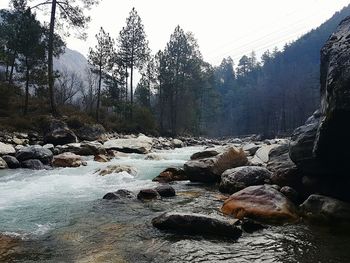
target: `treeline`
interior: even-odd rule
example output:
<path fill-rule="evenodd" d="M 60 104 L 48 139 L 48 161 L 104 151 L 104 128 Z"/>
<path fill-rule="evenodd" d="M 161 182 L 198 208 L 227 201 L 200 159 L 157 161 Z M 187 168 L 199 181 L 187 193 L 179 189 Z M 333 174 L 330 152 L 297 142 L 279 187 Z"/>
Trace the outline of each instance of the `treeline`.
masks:
<path fill-rule="evenodd" d="M 113 37 L 102 28 L 96 36 L 97 45 L 91 48 L 88 56 L 89 66 L 83 79 L 74 72 L 62 71 L 53 71 L 51 54 L 58 57 L 63 51 L 65 46 L 60 36 L 54 33 L 56 12 L 60 13 L 63 20 L 66 24 L 80 29 L 84 28 L 89 19 L 84 16 L 82 6 L 77 5 L 73 6 L 68 0 L 60 1 L 39 2 L 36 6 L 30 8 L 24 0 L 12 1 L 13 6 L 12 10 L 1 12 L 2 21 L 0 28 L 0 61 L 4 68 L 2 81 L 12 85 L 15 71 L 16 83 L 21 85 L 24 99 L 23 114 L 28 114 L 28 101 L 37 99 L 49 105 L 52 113 L 57 114 L 68 106 L 84 112 L 109 128 L 120 131 L 132 131 L 155 132 L 167 135 L 185 134 L 217 136 L 242 135 L 257 133 L 268 135 L 287 134 L 302 123 L 318 107 L 319 95 L 319 50 L 340 19 L 350 12 L 347 8 L 316 30 L 309 33 L 300 40 L 285 46 L 284 50 L 266 51 L 259 60 L 254 52 L 241 58 L 236 67 L 230 57 L 224 59 L 220 65 L 215 67 L 204 61 L 193 33 L 184 31 L 180 26 L 176 27 L 164 49 L 152 55 L 142 21 L 135 9 L 130 12 L 125 25 L 117 36 Z M 45 4 L 53 7 L 54 2 L 58 11 L 51 9 L 51 19 L 49 25 L 41 25 L 36 19 L 33 9 Z M 84 4 L 93 4 L 98 1 L 80 1 Z M 63 14 L 73 9 L 69 16 Z M 73 8 L 67 10 L 66 4 Z"/>

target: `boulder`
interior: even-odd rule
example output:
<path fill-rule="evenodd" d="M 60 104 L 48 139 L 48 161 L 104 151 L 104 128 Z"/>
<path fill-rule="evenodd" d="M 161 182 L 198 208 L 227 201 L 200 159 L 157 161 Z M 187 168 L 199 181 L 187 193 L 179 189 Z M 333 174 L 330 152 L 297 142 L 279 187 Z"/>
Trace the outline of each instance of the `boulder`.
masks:
<path fill-rule="evenodd" d="M 241 219 L 245 217 L 262 222 L 281 224 L 281 223 L 294 222 L 298 221 L 299 217 L 296 208 L 292 202 L 288 200 L 285 196 L 272 186 L 268 185 L 263 185 L 259 186 L 251 186 L 233 194 L 225 201 L 221 209 L 224 214 L 231 215 L 238 219 Z"/>
<path fill-rule="evenodd" d="M 99 154 L 94 156 L 94 161 L 98 162 L 105 163 L 110 161 L 110 157 L 102 154 Z"/>
<path fill-rule="evenodd" d="M 0 156 L 7 155 L 12 155 L 16 153 L 16 151 L 14 147 L 12 145 L 8 144 L 7 144 L 0 142 Z"/>
<path fill-rule="evenodd" d="M 18 160 L 14 157 L 9 155 L 6 155 L 1 158 L 7 163 L 8 168 L 13 169 L 20 168 L 20 164 Z"/>
<path fill-rule="evenodd" d="M 243 150 L 233 147 L 231 147 L 225 152 L 218 155 L 214 157 L 201 159 L 197 160 L 192 160 L 185 163 L 184 168 L 185 173 L 188 175 L 190 181 L 197 182 L 210 183 L 214 183 L 220 181 L 220 177 L 223 172 L 228 169 L 246 165 L 248 160 Z"/>
<path fill-rule="evenodd" d="M 130 199 L 134 199 L 135 197 L 134 193 L 128 190 L 122 189 L 121 189 L 114 192 L 110 192 L 103 196 L 103 199 L 110 200 Z"/>
<path fill-rule="evenodd" d="M 5 160 L 0 157 L 0 169 L 4 169 L 8 168 L 8 166 Z"/>
<path fill-rule="evenodd" d="M 104 149 L 102 144 L 98 142 L 94 141 L 90 142 L 86 141 L 84 141 L 80 143 L 70 143 L 65 145 L 61 145 L 56 147 L 58 149 L 59 153 L 70 152 L 74 153 L 78 155 L 85 156 L 95 155 L 102 154 L 107 154 L 106 150 Z"/>
<path fill-rule="evenodd" d="M 67 124 L 64 122 L 60 120 L 55 119 L 51 119 L 49 123 L 44 132 L 44 143 L 48 144 L 59 145 L 63 145 L 71 143 L 75 143 L 77 142 L 77 138 L 74 132 L 68 128 Z"/>
<path fill-rule="evenodd" d="M 261 146 L 259 145 L 254 144 L 256 143 L 250 143 L 248 144 L 247 144 L 243 146 L 243 149 L 246 153 L 247 151 L 249 155 L 254 156 L 257 151 Z"/>
<path fill-rule="evenodd" d="M 137 174 L 137 170 L 134 168 L 128 165 L 110 165 L 105 168 L 101 169 L 99 169 L 94 173 L 97 173 L 102 176 L 103 176 L 115 173 L 127 172 L 129 174 L 134 176 Z"/>
<path fill-rule="evenodd" d="M 35 170 L 41 170 L 46 169 L 46 167 L 40 160 L 36 159 L 29 159 L 31 160 L 26 160 L 21 162 L 21 167 L 24 168 Z"/>
<path fill-rule="evenodd" d="M 206 150 L 204 151 L 195 153 L 192 155 L 191 155 L 190 159 L 193 160 L 197 160 L 207 158 L 213 157 L 218 155 L 220 153 L 216 150 Z"/>
<path fill-rule="evenodd" d="M 221 180 L 219 188 L 220 192 L 231 194 L 241 190 L 249 186 L 260 185 L 267 184 L 271 182 L 271 177 L 272 175 L 270 171 L 265 168 L 261 167 L 253 166 L 242 166 L 244 167 L 239 167 L 227 170 L 221 175 Z"/>
<path fill-rule="evenodd" d="M 280 190 L 281 193 L 283 194 L 290 200 L 295 204 L 297 204 L 299 200 L 299 196 L 298 192 L 291 187 L 287 186 L 283 186 Z"/>
<path fill-rule="evenodd" d="M 24 147 L 17 151 L 16 155 L 15 155 L 19 162 L 22 162 L 27 160 L 34 159 L 40 160 L 43 164 L 50 164 L 52 160 L 53 156 L 53 153 L 49 150 L 42 147 L 38 145 L 36 145 L 32 146 Z"/>
<path fill-rule="evenodd" d="M 80 128 L 76 130 L 76 134 L 79 139 L 83 141 L 85 140 L 88 141 L 95 141 L 101 138 L 106 132 L 104 127 L 100 124 L 92 124 L 90 125 L 86 124 Z"/>
<path fill-rule="evenodd" d="M 163 157 L 157 154 L 151 153 L 152 154 L 148 154 L 145 156 L 145 160 L 154 160 L 159 161 L 164 159 Z"/>
<path fill-rule="evenodd" d="M 175 189 L 169 185 L 162 185 L 155 188 L 155 189 L 161 197 L 172 197 L 176 195 Z"/>
<path fill-rule="evenodd" d="M 333 225 L 340 223 L 344 223 L 349 224 L 350 218 L 350 204 L 330 197 L 319 195 L 314 194 L 309 196 L 307 200 L 300 206 L 303 217 L 312 222 L 319 223 L 330 223 Z"/>
<path fill-rule="evenodd" d="M 168 168 L 162 172 L 156 177 L 151 181 L 153 181 L 162 183 L 166 183 L 174 181 L 184 181 L 188 180 L 188 178 L 183 169 L 179 168 Z"/>
<path fill-rule="evenodd" d="M 133 153 L 146 154 L 150 152 L 152 148 L 153 142 L 152 138 L 148 137 L 144 135 L 142 135 L 136 138 L 116 139 L 106 141 L 103 146 L 107 150 L 115 150 L 126 153 Z"/>
<path fill-rule="evenodd" d="M 53 161 L 53 166 L 58 167 L 78 167 L 82 165 L 83 164 L 81 156 L 75 154 L 73 153 L 68 152 L 64 153 L 54 156 Z"/>
<path fill-rule="evenodd" d="M 217 217 L 204 215 L 200 214 L 190 213 L 165 213 L 153 219 L 152 220 L 152 225 L 157 228 L 163 230 L 174 231 L 181 234 L 185 234 L 207 236 L 221 236 L 236 239 L 240 237 L 242 233 L 242 230 L 236 226 L 238 220 L 230 220 Z"/>
<path fill-rule="evenodd" d="M 267 163 L 269 160 L 269 155 L 270 151 L 278 146 L 277 144 L 274 144 L 270 145 L 264 145 L 262 146 L 256 151 L 255 156 L 264 163 Z"/>
<path fill-rule="evenodd" d="M 145 200 L 160 199 L 160 195 L 159 194 L 156 190 L 152 189 L 142 189 L 137 195 L 137 199 L 141 200 Z"/>
<path fill-rule="evenodd" d="M 181 148 L 185 146 L 184 142 L 178 139 L 173 139 L 171 143 L 172 143 L 173 147 L 177 148 Z"/>

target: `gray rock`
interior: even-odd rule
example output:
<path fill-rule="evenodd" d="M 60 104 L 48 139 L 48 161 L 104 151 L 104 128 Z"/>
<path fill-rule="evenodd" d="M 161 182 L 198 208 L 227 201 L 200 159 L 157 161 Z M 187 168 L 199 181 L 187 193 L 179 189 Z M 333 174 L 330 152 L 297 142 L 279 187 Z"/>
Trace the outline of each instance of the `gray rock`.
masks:
<path fill-rule="evenodd" d="M 253 143 L 248 143 L 250 144 L 247 144 L 243 146 L 243 150 L 249 153 L 249 155 L 253 156 L 261 146 L 257 145 Z"/>
<path fill-rule="evenodd" d="M 218 155 L 220 153 L 216 150 L 206 150 L 204 151 L 195 153 L 192 155 L 191 155 L 190 159 L 193 160 L 197 160 L 207 158 L 213 157 Z"/>
<path fill-rule="evenodd" d="M 155 189 L 161 197 L 172 197 L 176 195 L 175 189 L 169 185 L 162 185 L 155 188 Z"/>
<path fill-rule="evenodd" d="M 24 168 L 35 170 L 42 170 L 47 168 L 45 166 L 40 160 L 36 159 L 31 159 L 29 160 L 28 160 L 21 162 L 21 167 Z"/>
<path fill-rule="evenodd" d="M 135 197 L 135 195 L 131 191 L 123 189 L 121 189 L 114 192 L 110 192 L 103 196 L 103 199 L 110 200 L 130 199 L 134 199 Z"/>
<path fill-rule="evenodd" d="M 12 155 L 16 153 L 16 151 L 14 147 L 12 145 L 8 144 L 7 144 L 0 142 L 0 156 L 7 155 Z"/>
<path fill-rule="evenodd" d="M 94 141 L 100 139 L 105 133 L 106 132 L 104 127 L 100 124 L 90 124 L 92 125 L 85 124 L 84 126 L 76 130 L 76 134 L 80 140 Z"/>
<path fill-rule="evenodd" d="M 18 160 L 18 161 L 22 163 L 24 161 L 32 159 L 36 159 L 40 160 L 43 164 L 50 164 L 52 160 L 53 156 L 53 153 L 49 150 L 37 145 L 33 146 L 25 147 L 21 149 L 16 153 L 16 157 Z"/>
<path fill-rule="evenodd" d="M 299 196 L 298 192 L 291 187 L 287 186 L 285 186 L 281 188 L 280 191 L 283 194 L 290 200 L 295 204 L 297 204 L 299 200 Z"/>
<path fill-rule="evenodd" d="M 160 195 L 159 194 L 156 190 L 152 189 L 144 189 L 140 190 L 140 191 L 137 196 L 137 199 L 141 200 L 145 200 L 160 199 Z"/>
<path fill-rule="evenodd" d="M 49 123 L 48 127 L 45 128 L 44 139 L 44 143 L 47 144 L 59 145 L 63 145 L 71 143 L 75 143 L 78 142 L 77 137 L 73 131 L 69 129 L 66 123 L 60 120 L 55 119 L 51 119 Z"/>
<path fill-rule="evenodd" d="M 5 160 L 0 157 L 0 169 L 4 169 L 8 168 L 7 163 L 6 164 Z"/>
<path fill-rule="evenodd" d="M 20 168 L 20 164 L 18 160 L 14 157 L 9 155 L 6 155 L 1 158 L 7 163 L 8 168 L 13 169 Z"/>
<path fill-rule="evenodd" d="M 150 152 L 152 148 L 153 142 L 152 138 L 148 137 L 144 135 L 142 135 L 136 138 L 116 139 L 106 141 L 103 146 L 107 150 L 116 150 L 121 152 L 130 153 L 135 153 L 146 154 Z"/>

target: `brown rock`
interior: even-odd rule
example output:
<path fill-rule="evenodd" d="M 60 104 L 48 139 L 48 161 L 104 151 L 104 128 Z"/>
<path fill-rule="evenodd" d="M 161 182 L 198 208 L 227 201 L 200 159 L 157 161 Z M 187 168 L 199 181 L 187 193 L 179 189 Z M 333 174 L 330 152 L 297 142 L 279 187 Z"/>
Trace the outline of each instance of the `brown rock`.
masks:
<path fill-rule="evenodd" d="M 96 155 L 94 157 L 94 161 L 98 162 L 105 163 L 110 161 L 110 158 L 108 156 L 101 154 Z"/>
<path fill-rule="evenodd" d="M 184 181 L 188 180 L 188 178 L 183 169 L 177 168 L 168 168 L 162 172 L 156 177 L 151 181 L 154 181 L 162 183 L 166 183 L 174 181 Z"/>
<path fill-rule="evenodd" d="M 54 156 L 53 161 L 53 166 L 60 167 L 78 167 L 82 165 L 82 161 L 81 156 L 75 154 L 73 153 L 67 152 L 59 155 Z"/>

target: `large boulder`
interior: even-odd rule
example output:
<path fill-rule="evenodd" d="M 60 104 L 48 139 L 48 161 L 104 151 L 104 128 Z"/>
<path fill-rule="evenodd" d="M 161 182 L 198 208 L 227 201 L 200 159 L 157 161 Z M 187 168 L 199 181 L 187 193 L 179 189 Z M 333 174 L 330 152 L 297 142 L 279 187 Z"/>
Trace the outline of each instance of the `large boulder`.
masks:
<path fill-rule="evenodd" d="M 13 169 L 20 168 L 20 164 L 18 160 L 14 157 L 9 155 L 6 155 L 1 158 L 7 163 L 8 168 Z"/>
<path fill-rule="evenodd" d="M 172 197 L 176 195 L 175 189 L 172 186 L 168 185 L 162 185 L 155 188 L 155 189 L 161 197 Z"/>
<path fill-rule="evenodd" d="M 204 151 L 195 153 L 192 155 L 191 155 L 190 159 L 192 160 L 196 160 L 201 159 L 213 157 L 218 155 L 219 153 L 219 151 L 215 150 L 206 150 Z"/>
<path fill-rule="evenodd" d="M 160 199 L 161 196 L 160 195 L 155 189 L 141 189 L 137 195 L 137 199 L 144 201 L 148 200 L 159 199 Z"/>
<path fill-rule="evenodd" d="M 95 155 L 102 154 L 107 154 L 106 150 L 104 149 L 102 144 L 96 141 L 82 141 L 84 142 L 76 143 L 71 143 L 64 145 L 60 145 L 56 147 L 58 153 L 70 152 L 74 153 L 78 155 L 85 156 Z"/>
<path fill-rule="evenodd" d="M 78 142 L 77 137 L 73 131 L 69 129 L 66 123 L 60 120 L 55 119 L 51 119 L 47 127 L 45 127 L 44 138 L 44 143 L 48 144 L 59 145 L 63 145 L 71 143 L 75 143 Z"/>
<path fill-rule="evenodd" d="M 50 164 L 52 160 L 53 156 L 53 154 L 50 150 L 38 145 L 33 145 L 35 146 L 24 147 L 17 151 L 16 156 L 14 156 L 18 159 L 19 163 L 27 160 L 34 159 L 40 160 L 43 164 Z"/>
<path fill-rule="evenodd" d="M 16 153 L 16 151 L 14 147 L 12 145 L 8 144 L 7 144 L 0 142 L 0 156 L 7 155 L 12 155 Z"/>
<path fill-rule="evenodd" d="M 75 131 L 76 134 L 79 139 L 83 141 L 85 140 L 88 141 L 94 141 L 100 139 L 105 133 L 106 132 L 104 127 L 100 124 L 94 124 L 90 125 L 86 124 L 85 125 Z"/>
<path fill-rule="evenodd" d="M 260 185 L 267 184 L 271 182 L 271 177 L 272 175 L 270 171 L 265 168 L 261 167 L 251 166 L 242 166 L 244 167 L 239 167 L 227 170 L 221 175 L 221 180 L 220 184 L 219 189 L 222 192 L 231 194 L 241 190 L 249 186 Z"/>
<path fill-rule="evenodd" d="M 170 167 L 172 168 L 168 168 L 160 173 L 157 177 L 155 177 L 152 181 L 163 183 L 166 183 L 176 181 L 185 181 L 189 179 L 183 169 L 179 168 L 174 168 Z"/>
<path fill-rule="evenodd" d="M 107 150 L 115 150 L 126 153 L 133 153 L 146 154 L 150 152 L 152 148 L 153 142 L 152 138 L 148 137 L 144 135 L 141 135 L 136 138 L 116 139 L 106 141 L 103 146 Z"/>
<path fill-rule="evenodd" d="M 192 160 L 185 163 L 184 168 L 185 173 L 188 175 L 190 181 L 196 182 L 211 183 L 219 182 L 221 174 L 228 169 L 246 165 L 248 161 L 246 155 L 242 149 L 231 147 L 225 152 L 213 157 L 200 159 L 196 160 Z"/>
<path fill-rule="evenodd" d="M 350 220 L 350 204 L 330 197 L 319 195 L 314 194 L 309 196 L 307 200 L 300 206 L 303 215 L 306 219 L 316 223 L 331 223 L 335 225 L 339 223 L 345 223 L 349 224 Z"/>
<path fill-rule="evenodd" d="M 81 156 L 75 154 L 73 153 L 68 152 L 64 153 L 54 156 L 53 161 L 53 166 L 58 167 L 78 167 L 82 165 L 83 163 Z"/>
<path fill-rule="evenodd" d="M 296 208 L 292 202 L 290 201 L 274 187 L 269 185 L 263 185 L 259 186 L 251 186 L 233 194 L 225 201 L 221 209 L 224 214 L 232 215 L 236 218 L 241 219 L 245 217 L 255 220 L 268 223 L 278 223 L 276 224 L 291 222 L 296 222 L 299 218 Z"/>
<path fill-rule="evenodd" d="M 173 231 L 182 234 L 188 234 L 206 236 L 222 236 L 234 239 L 236 239 L 240 237 L 242 233 L 242 230 L 236 226 L 237 222 L 236 220 L 231 220 L 210 216 L 192 213 L 165 213 L 153 219 L 152 222 L 153 226 L 159 229 L 164 230 Z"/>
<path fill-rule="evenodd" d="M 22 162 L 21 163 L 21 167 L 24 168 L 35 170 L 41 170 L 46 169 L 46 167 L 40 160 L 36 159 L 28 159 L 30 160 L 26 160 Z"/>
<path fill-rule="evenodd" d="M 8 166 L 5 160 L 0 157 L 0 169 L 4 169 L 8 168 Z"/>

